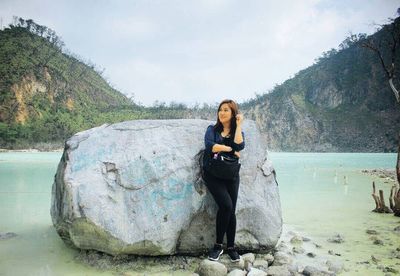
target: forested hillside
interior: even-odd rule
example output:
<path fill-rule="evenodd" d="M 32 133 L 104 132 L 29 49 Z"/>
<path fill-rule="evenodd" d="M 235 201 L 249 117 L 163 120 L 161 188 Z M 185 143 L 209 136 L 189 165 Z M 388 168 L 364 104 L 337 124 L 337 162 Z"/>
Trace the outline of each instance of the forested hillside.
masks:
<path fill-rule="evenodd" d="M 16 25 L 11 25 L 0 32 L 0 144 L 4 147 L 20 144 L 21 146 L 30 144 L 37 141 L 59 141 L 68 136 L 83 129 L 92 127 L 104 121 L 111 120 L 118 120 L 121 116 L 120 112 L 112 111 L 117 106 L 132 105 L 131 101 L 124 95 L 109 86 L 99 74 L 90 67 L 76 58 L 63 53 L 63 43 L 55 32 L 30 20 L 19 19 Z"/>
<path fill-rule="evenodd" d="M 367 39 L 373 38 L 377 41 L 382 41 L 390 35 L 386 26 L 376 33 L 369 37 L 362 34 L 352 36 L 343 41 L 338 50 L 333 49 L 325 53 L 317 60 L 315 64 L 299 72 L 292 78 L 277 86 L 269 93 L 260 96 L 241 105 L 246 111 L 247 116 L 257 121 L 264 133 L 270 147 L 275 150 L 294 151 L 355 151 L 359 152 L 390 151 L 397 151 L 397 141 L 400 128 L 400 107 L 397 103 L 381 65 L 380 61 L 376 54 L 362 46 Z M 390 52 L 387 48 L 383 54 L 386 62 L 390 62 Z M 400 65 L 400 56 L 398 51 L 395 60 L 398 69 Z"/>
<path fill-rule="evenodd" d="M 206 113 L 212 108 L 208 105 L 191 109 L 182 104 L 173 102 L 168 105 L 162 102 L 157 102 L 151 107 L 145 107 L 137 104 L 108 84 L 92 63 L 83 61 L 64 48 L 64 44 L 54 31 L 31 20 L 25 20 L 21 18 L 14 18 L 14 22 L 0 32 L 0 148 L 7 148 L 11 149 L 37 147 L 48 144 L 50 148 L 62 146 L 64 141 L 75 133 L 87 129 L 106 123 L 113 123 L 127 120 L 142 119 L 160 119 L 193 117 L 205 118 L 202 114 Z"/>

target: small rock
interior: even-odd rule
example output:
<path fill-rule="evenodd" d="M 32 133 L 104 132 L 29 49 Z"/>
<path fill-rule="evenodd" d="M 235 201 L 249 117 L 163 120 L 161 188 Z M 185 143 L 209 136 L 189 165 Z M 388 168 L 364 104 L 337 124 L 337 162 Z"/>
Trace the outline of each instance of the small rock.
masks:
<path fill-rule="evenodd" d="M 255 254 L 255 259 L 263 259 L 264 254 Z"/>
<path fill-rule="evenodd" d="M 322 246 L 316 243 L 314 243 L 315 247 L 318 248 L 322 248 Z"/>
<path fill-rule="evenodd" d="M 301 237 L 297 236 L 295 236 L 291 238 L 290 243 L 295 244 L 302 244 L 303 241 Z"/>
<path fill-rule="evenodd" d="M 223 276 L 227 274 L 227 268 L 222 264 L 218 262 L 212 261 L 205 259 L 207 260 L 204 260 L 200 263 L 198 268 L 196 272 L 197 273 L 201 276 L 215 276 L 219 275 Z"/>
<path fill-rule="evenodd" d="M 379 239 L 375 239 L 373 243 L 373 244 L 378 245 L 384 245 L 384 242 L 383 241 Z"/>
<path fill-rule="evenodd" d="M 311 266 L 306 266 L 303 271 L 303 275 L 309 276 L 322 275 L 334 275 L 334 273 L 329 271 L 324 271 L 326 270 L 321 269 Z"/>
<path fill-rule="evenodd" d="M 391 256 L 394 258 L 400 259 L 400 249 L 399 252 L 396 248 L 396 250 L 392 250 L 391 252 Z"/>
<path fill-rule="evenodd" d="M 279 242 L 281 243 L 275 248 L 279 251 L 286 251 L 288 248 L 285 242 L 283 241 Z"/>
<path fill-rule="evenodd" d="M 331 238 L 328 239 L 328 242 L 337 243 L 342 243 L 344 242 L 344 238 L 339 234 L 337 234 Z"/>
<path fill-rule="evenodd" d="M 328 254 L 333 255 L 334 255 L 334 251 L 332 250 L 328 250 Z"/>
<path fill-rule="evenodd" d="M 400 233 L 400 226 L 398 226 L 394 228 L 394 231 Z"/>
<path fill-rule="evenodd" d="M 237 269 L 243 270 L 245 267 L 245 263 L 242 257 L 240 258 L 239 262 L 231 262 L 231 260 L 229 256 L 225 254 L 223 255 L 222 255 L 220 259 L 220 263 L 222 263 L 227 269 L 229 273 L 231 271 Z"/>
<path fill-rule="evenodd" d="M 263 260 L 255 260 L 253 264 L 253 267 L 261 270 L 265 271 L 268 269 L 268 265 L 269 266 L 267 261 Z"/>
<path fill-rule="evenodd" d="M 315 258 L 316 256 L 316 254 L 312 252 L 310 252 L 306 254 L 308 257 Z"/>
<path fill-rule="evenodd" d="M 373 255 L 371 255 L 371 258 L 374 263 L 375 263 L 382 261 L 378 258 L 377 258 Z"/>
<path fill-rule="evenodd" d="M 383 270 L 383 272 L 388 272 L 396 274 L 398 273 L 398 270 L 395 269 L 391 267 L 385 267 Z"/>
<path fill-rule="evenodd" d="M 302 237 L 302 239 L 304 242 L 308 242 L 312 240 L 311 239 L 306 237 Z"/>
<path fill-rule="evenodd" d="M 255 259 L 255 255 L 252 253 L 247 253 L 241 256 L 242 258 L 245 262 L 247 261 L 251 263 L 253 263 Z"/>
<path fill-rule="evenodd" d="M 274 261 L 274 256 L 272 254 L 268 254 L 264 256 L 264 260 L 266 260 L 270 266 Z"/>
<path fill-rule="evenodd" d="M 342 262 L 337 261 L 333 261 L 330 260 L 326 261 L 327 267 L 328 265 L 328 270 L 331 271 L 332 271 L 338 274 L 342 272 L 344 270 L 344 266 Z"/>
<path fill-rule="evenodd" d="M 301 254 L 302 254 L 306 251 L 300 246 L 296 246 L 292 248 L 292 252 L 294 253 Z"/>
<path fill-rule="evenodd" d="M 379 233 L 375 230 L 369 229 L 365 231 L 367 232 L 365 233 L 372 235 L 376 235 Z"/>
<path fill-rule="evenodd" d="M 363 261 L 357 263 L 364 264 L 369 264 L 371 263 L 367 260 L 368 261 Z"/>
<path fill-rule="evenodd" d="M 288 264 L 292 263 L 293 261 L 291 257 L 285 253 L 280 251 L 278 251 L 275 255 L 273 265 L 276 266 Z"/>
<path fill-rule="evenodd" d="M 9 232 L 5 233 L 0 233 L 0 240 L 4 240 L 12 238 L 17 236 L 17 234 L 12 232 Z"/>
<path fill-rule="evenodd" d="M 246 276 L 246 271 L 241 270 L 237 269 L 234 269 L 236 270 L 231 270 L 233 271 L 229 272 L 227 276 Z"/>
<path fill-rule="evenodd" d="M 294 264 L 294 263 L 286 265 L 285 265 L 289 271 L 292 275 L 295 274 L 299 273 L 299 264 L 297 263 Z"/>
<path fill-rule="evenodd" d="M 276 276 L 290 276 L 291 274 L 290 272 L 286 266 L 270 266 L 267 271 L 267 275 Z"/>
<path fill-rule="evenodd" d="M 267 273 L 263 271 L 256 268 L 252 267 L 248 273 L 247 276 L 267 276 Z"/>
<path fill-rule="evenodd" d="M 250 271 L 253 266 L 252 263 L 251 263 L 247 261 L 245 261 L 245 269 L 248 273 Z"/>

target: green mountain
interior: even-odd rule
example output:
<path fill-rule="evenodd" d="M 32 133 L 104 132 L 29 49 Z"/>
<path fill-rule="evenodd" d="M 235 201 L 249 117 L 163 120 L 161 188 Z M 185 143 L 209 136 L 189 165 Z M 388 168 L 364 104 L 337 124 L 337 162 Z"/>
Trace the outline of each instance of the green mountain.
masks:
<path fill-rule="evenodd" d="M 207 105 L 190 109 L 182 104 L 173 102 L 168 105 L 158 102 L 152 107 L 146 107 L 138 105 L 108 84 L 94 66 L 82 61 L 64 49 L 64 44 L 54 31 L 31 20 L 25 20 L 21 18 L 15 18 L 14 23 L 0 32 L 0 148 L 16 149 L 21 148 L 39 148 L 43 150 L 58 148 L 62 147 L 65 140 L 77 132 L 107 123 L 113 123 L 127 120 L 142 119 L 165 119 L 194 117 L 199 118 L 205 118 L 204 113 L 208 112 L 211 107 Z"/>
<path fill-rule="evenodd" d="M 79 131 L 96 126 L 105 122 L 113 122 L 139 118 L 141 113 L 140 108 L 124 95 L 112 88 L 95 69 L 76 58 L 63 52 L 63 43 L 55 32 L 30 20 L 24 20 L 20 18 L 17 23 L 0 31 L 0 147 L 26 147 L 36 142 L 59 142 Z M 121 111 L 122 106 L 127 108 L 126 112 Z"/>
<path fill-rule="evenodd" d="M 334 151 L 367 152 L 392 152 L 397 151 L 398 137 L 400 129 L 400 105 L 396 104 L 396 100 L 376 54 L 360 46 L 368 39 L 379 41 L 389 38 L 388 25 L 381 30 L 369 37 L 362 35 L 346 39 L 340 46 L 340 50 L 333 49 L 319 58 L 315 64 L 299 72 L 292 78 L 277 86 L 270 92 L 242 104 L 246 116 L 257 121 L 264 134 L 271 149 L 287 151 Z M 400 53 L 398 51 L 395 59 L 398 69 L 400 66 Z M 384 51 L 384 58 L 388 63 L 390 55 L 389 51 Z M 396 86 L 400 88 L 399 81 Z"/>

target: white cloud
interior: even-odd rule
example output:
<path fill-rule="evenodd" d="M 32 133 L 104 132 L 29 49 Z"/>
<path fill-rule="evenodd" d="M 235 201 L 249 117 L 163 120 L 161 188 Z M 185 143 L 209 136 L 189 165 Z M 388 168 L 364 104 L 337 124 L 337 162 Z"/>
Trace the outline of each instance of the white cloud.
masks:
<path fill-rule="evenodd" d="M 159 32 L 159 28 L 158 25 L 147 18 L 141 17 L 143 18 L 135 17 L 129 17 L 127 18 L 117 18 L 110 20 L 110 22 L 106 24 L 105 30 L 114 37 L 122 37 L 126 39 L 141 39 L 152 38 L 155 34 Z"/>

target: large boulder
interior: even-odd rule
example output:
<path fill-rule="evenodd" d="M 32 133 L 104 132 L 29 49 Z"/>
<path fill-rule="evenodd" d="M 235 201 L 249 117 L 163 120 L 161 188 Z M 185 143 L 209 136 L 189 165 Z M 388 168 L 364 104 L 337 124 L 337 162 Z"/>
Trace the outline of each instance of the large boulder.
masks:
<path fill-rule="evenodd" d="M 215 241 L 215 220 L 217 207 L 202 180 L 200 167 L 206 127 L 214 122 L 202 120 L 136 120 L 107 125 L 107 124 L 78 133 L 66 141 L 65 148 L 56 173 L 52 191 L 51 214 L 54 226 L 61 237 L 68 243 L 83 249 L 94 249 L 111 254 L 166 255 L 180 253 L 197 255 L 205 252 Z M 281 234 L 282 226 L 281 208 L 277 184 L 273 167 L 267 155 L 266 146 L 262 139 L 254 121 L 245 120 L 242 128 L 245 133 L 246 147 L 241 153 L 241 179 L 237 207 L 237 227 L 236 244 L 240 249 L 261 252 L 268 251 L 275 246 Z"/>

